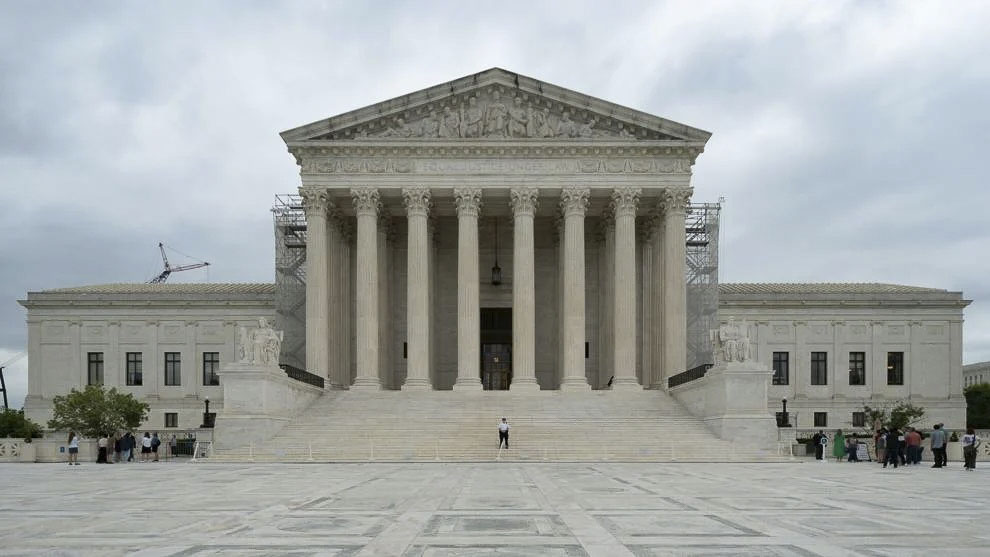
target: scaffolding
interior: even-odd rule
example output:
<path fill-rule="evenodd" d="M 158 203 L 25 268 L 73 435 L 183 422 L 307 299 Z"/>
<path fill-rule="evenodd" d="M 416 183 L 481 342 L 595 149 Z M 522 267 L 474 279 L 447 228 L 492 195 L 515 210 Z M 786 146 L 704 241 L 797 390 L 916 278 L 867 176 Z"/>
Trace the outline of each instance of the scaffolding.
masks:
<path fill-rule="evenodd" d="M 687 342 L 687 370 L 714 362 L 709 331 L 717 327 L 718 295 L 718 250 L 720 203 L 690 204 L 686 217 L 686 232 Z"/>
<path fill-rule="evenodd" d="M 281 346 L 280 363 L 305 369 L 306 309 L 306 220 L 300 196 L 293 194 L 277 195 L 272 211 L 274 223 L 275 251 L 275 327 L 284 331 L 284 339 Z"/>
<path fill-rule="evenodd" d="M 306 221 L 301 199 L 297 194 L 278 194 L 273 209 L 275 239 L 276 313 L 276 328 L 285 331 L 280 362 L 305 370 L 306 279 Z M 718 294 L 718 245 L 720 204 L 716 203 L 690 204 L 686 215 L 687 357 L 687 369 L 714 362 L 709 331 L 717 326 Z"/>

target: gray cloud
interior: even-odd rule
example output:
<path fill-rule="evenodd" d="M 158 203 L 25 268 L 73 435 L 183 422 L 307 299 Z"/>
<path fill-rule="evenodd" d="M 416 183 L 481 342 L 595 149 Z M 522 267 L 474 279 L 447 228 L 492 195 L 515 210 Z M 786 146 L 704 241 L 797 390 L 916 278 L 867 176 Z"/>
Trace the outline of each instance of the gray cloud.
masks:
<path fill-rule="evenodd" d="M 0 347 L 13 354 L 27 345 L 22 309 L 14 302 L 29 290 L 96 282 L 146 280 L 160 265 L 155 247 L 159 240 L 212 263 L 211 280 L 272 280 L 270 206 L 273 194 L 296 188 L 298 172 L 277 135 L 279 131 L 491 67 L 498 66 L 715 132 L 695 168 L 696 200 L 727 197 L 721 271 L 723 281 L 888 281 L 961 290 L 976 301 L 966 312 L 965 362 L 990 359 L 990 310 L 984 309 L 990 265 L 985 256 L 990 230 L 981 209 L 990 205 L 980 152 L 990 141 L 990 112 L 984 107 L 990 72 L 982 61 L 990 52 L 990 7 L 984 3 L 759 3 L 504 3 L 483 7 L 470 3 L 214 2 L 151 4 L 97 2 L 82 4 L 7 3 L 0 18 L 0 226 Z"/>

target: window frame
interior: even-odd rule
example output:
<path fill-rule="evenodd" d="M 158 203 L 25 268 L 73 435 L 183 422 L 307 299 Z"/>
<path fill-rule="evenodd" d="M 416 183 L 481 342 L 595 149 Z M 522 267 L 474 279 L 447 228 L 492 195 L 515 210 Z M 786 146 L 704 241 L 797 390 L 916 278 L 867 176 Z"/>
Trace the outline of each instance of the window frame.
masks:
<path fill-rule="evenodd" d="M 774 351 L 772 354 L 772 368 L 774 372 L 772 378 L 772 385 L 778 385 L 785 386 L 789 385 L 789 351 Z"/>
<path fill-rule="evenodd" d="M 828 364 L 827 351 L 812 351 L 810 358 L 810 385 L 815 386 L 828 386 Z"/>
<path fill-rule="evenodd" d="M 887 351 L 887 385 L 892 386 L 904 386 L 904 351 Z M 892 356 L 894 362 L 892 365 Z"/>
<path fill-rule="evenodd" d="M 178 428 L 178 412 L 164 412 L 164 428 Z M 172 420 L 169 419 L 172 418 Z"/>
<path fill-rule="evenodd" d="M 181 386 L 181 352 L 164 352 L 164 386 Z"/>
<path fill-rule="evenodd" d="M 852 414 L 852 427 L 866 427 L 866 413 L 862 411 L 853 411 Z"/>
<path fill-rule="evenodd" d="M 865 357 L 866 353 L 863 351 L 849 351 L 849 386 L 866 386 L 866 374 Z M 854 373 L 858 375 L 860 382 L 854 382 Z M 858 355 L 858 360 L 854 360 L 854 355 Z"/>
<path fill-rule="evenodd" d="M 143 352 L 125 352 L 125 380 L 127 386 L 143 386 Z"/>
<path fill-rule="evenodd" d="M 813 412 L 813 423 L 815 428 L 828 428 L 828 412 Z M 818 419 L 821 418 L 821 420 Z"/>
<path fill-rule="evenodd" d="M 206 352 L 205 350 L 202 354 L 203 386 L 220 386 L 220 380 L 218 372 L 220 368 L 220 353 L 217 351 Z M 206 369 L 209 363 L 210 369 Z"/>
<path fill-rule="evenodd" d="M 87 385 L 91 385 L 104 386 L 104 352 L 87 352 Z M 94 370 L 96 373 L 97 380 L 94 382 Z M 98 359 L 93 357 L 98 355 Z"/>

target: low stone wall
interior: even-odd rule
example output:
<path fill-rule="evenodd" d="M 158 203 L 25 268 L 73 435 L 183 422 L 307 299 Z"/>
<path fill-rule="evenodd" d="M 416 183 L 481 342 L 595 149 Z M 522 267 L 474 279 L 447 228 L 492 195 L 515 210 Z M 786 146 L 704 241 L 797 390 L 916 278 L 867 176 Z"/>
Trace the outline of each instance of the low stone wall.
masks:
<path fill-rule="evenodd" d="M 214 446 L 221 449 L 241 447 L 266 441 L 278 433 L 285 425 L 323 394 L 323 389 L 289 378 L 283 370 L 276 366 L 266 366 L 254 364 L 236 363 L 224 366 L 220 372 L 224 393 L 224 406 L 222 412 L 217 416 L 214 431 Z"/>
<path fill-rule="evenodd" d="M 713 367 L 701 378 L 669 389 L 669 393 L 685 406 L 690 413 L 702 419 L 706 426 L 720 438 L 754 447 L 766 449 L 776 449 L 779 441 L 775 419 L 767 408 L 767 393 L 771 371 L 754 362 L 734 362 Z"/>
<path fill-rule="evenodd" d="M 31 442 L 27 442 L 22 438 L 0 438 L 0 462 L 34 462 L 36 457 L 36 441 L 41 441 L 33 438 Z"/>

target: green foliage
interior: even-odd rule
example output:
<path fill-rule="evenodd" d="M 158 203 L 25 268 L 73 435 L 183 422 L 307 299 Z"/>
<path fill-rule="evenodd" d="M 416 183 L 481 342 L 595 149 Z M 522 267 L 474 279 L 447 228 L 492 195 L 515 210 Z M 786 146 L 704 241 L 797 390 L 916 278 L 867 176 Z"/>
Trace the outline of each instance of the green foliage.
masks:
<path fill-rule="evenodd" d="M 54 408 L 53 417 L 47 425 L 51 430 L 74 431 L 85 437 L 98 437 L 102 435 L 111 435 L 119 431 L 136 429 L 146 420 L 149 406 L 135 399 L 133 395 L 118 392 L 114 387 L 106 391 L 102 386 L 89 385 L 82 391 L 72 389 L 68 395 L 54 397 L 53 402 Z"/>
<path fill-rule="evenodd" d="M 40 425 L 25 417 L 22 410 L 4 409 L 0 414 L 0 438 L 18 438 L 25 439 L 42 437 L 42 429 Z"/>
<path fill-rule="evenodd" d="M 902 401 L 894 401 L 874 408 L 864 404 L 863 410 L 866 416 L 866 423 L 871 424 L 873 431 L 882 427 L 889 429 L 894 428 L 902 430 L 906 427 L 915 425 L 925 416 L 925 410 L 908 402 Z"/>
<path fill-rule="evenodd" d="M 967 403 L 967 425 L 976 429 L 983 429 L 990 428 L 990 384 L 985 383 L 970 385 L 964 391 Z"/>
<path fill-rule="evenodd" d="M 949 437 L 949 441 L 952 442 L 957 442 L 959 441 L 959 437 L 956 431 L 953 431 Z"/>

